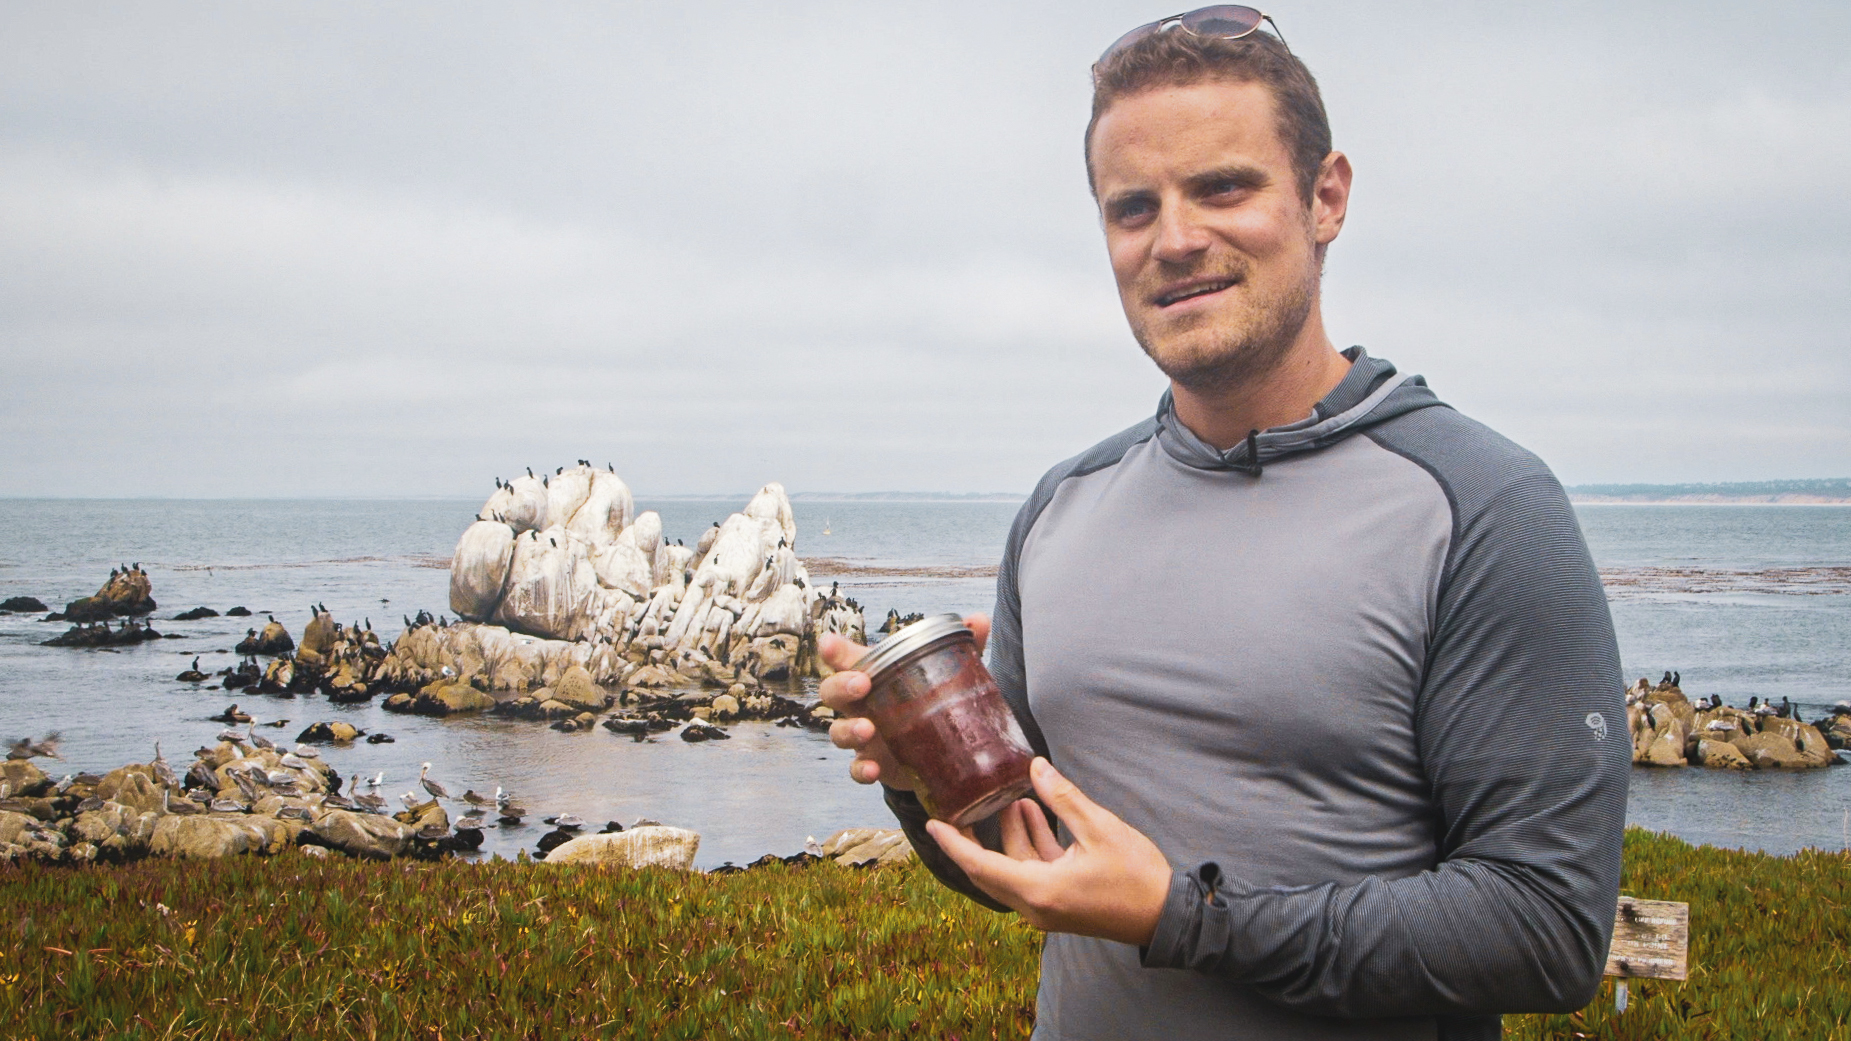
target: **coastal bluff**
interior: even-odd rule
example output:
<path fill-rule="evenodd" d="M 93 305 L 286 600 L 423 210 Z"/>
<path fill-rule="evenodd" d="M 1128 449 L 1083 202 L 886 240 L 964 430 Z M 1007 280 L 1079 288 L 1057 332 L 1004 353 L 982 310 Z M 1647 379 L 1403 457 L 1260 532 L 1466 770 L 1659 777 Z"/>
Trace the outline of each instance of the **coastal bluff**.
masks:
<path fill-rule="evenodd" d="M 796 553 L 797 529 L 786 491 L 776 482 L 764 485 L 742 510 L 714 523 L 692 547 L 668 541 L 653 510 L 636 514 L 630 488 L 613 472 L 581 464 L 541 476 L 522 476 L 499 486 L 458 541 L 450 570 L 450 607 L 462 620 L 457 624 L 416 626 L 397 641 L 377 671 L 389 690 L 419 691 L 429 706 L 465 711 L 526 692 L 570 693 L 581 708 L 601 709 L 604 689 L 759 686 L 823 674 L 815 643 L 826 632 L 865 642 L 865 618 L 853 600 L 815 587 Z"/>

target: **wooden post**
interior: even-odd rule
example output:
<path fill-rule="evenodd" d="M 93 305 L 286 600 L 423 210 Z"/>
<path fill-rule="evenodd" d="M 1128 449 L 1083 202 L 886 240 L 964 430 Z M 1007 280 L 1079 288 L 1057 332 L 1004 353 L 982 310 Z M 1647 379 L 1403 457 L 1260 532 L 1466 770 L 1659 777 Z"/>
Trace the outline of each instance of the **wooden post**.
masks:
<path fill-rule="evenodd" d="M 1616 911 L 1616 919 L 1605 971 L 1606 976 L 1684 980 L 1688 977 L 1689 906 L 1685 903 L 1643 900 L 1621 896 Z"/>

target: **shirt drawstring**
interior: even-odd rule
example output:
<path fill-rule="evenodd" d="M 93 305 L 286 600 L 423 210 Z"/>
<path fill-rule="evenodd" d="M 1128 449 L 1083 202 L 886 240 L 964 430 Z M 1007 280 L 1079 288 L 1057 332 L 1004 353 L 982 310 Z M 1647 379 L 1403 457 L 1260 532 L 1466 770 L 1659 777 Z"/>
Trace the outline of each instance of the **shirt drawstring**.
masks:
<path fill-rule="evenodd" d="M 1262 474 L 1263 468 L 1259 462 L 1258 429 L 1251 429 L 1246 439 L 1247 459 L 1246 463 L 1230 462 L 1229 466 L 1258 479 Z"/>

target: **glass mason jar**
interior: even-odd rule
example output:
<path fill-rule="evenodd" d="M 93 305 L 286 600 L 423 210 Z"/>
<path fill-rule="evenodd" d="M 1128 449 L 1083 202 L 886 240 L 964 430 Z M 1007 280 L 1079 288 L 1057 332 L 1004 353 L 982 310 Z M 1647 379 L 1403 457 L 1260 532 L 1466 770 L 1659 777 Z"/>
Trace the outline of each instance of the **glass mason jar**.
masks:
<path fill-rule="evenodd" d="M 871 689 L 864 702 L 867 714 L 897 761 L 913 775 L 918 797 L 931 816 L 961 828 L 983 819 L 1031 791 L 1028 767 L 1034 755 L 1017 720 L 980 657 L 974 636 L 957 614 L 932 615 L 895 631 L 872 649 L 853 667 L 868 676 Z"/>

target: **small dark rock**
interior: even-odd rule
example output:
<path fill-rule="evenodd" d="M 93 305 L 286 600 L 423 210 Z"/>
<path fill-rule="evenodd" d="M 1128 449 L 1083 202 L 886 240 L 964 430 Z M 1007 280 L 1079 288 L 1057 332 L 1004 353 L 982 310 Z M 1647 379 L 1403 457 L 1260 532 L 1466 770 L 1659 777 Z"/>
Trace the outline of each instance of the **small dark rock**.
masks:
<path fill-rule="evenodd" d="M 17 596 L 8 599 L 0 604 L 0 612 L 34 613 L 49 611 L 48 605 L 34 597 L 26 596 Z"/>
<path fill-rule="evenodd" d="M 369 734 L 366 738 L 366 743 L 371 744 L 395 743 L 395 738 L 384 732 Z"/>
<path fill-rule="evenodd" d="M 725 730 L 707 722 L 698 719 L 690 722 L 680 733 L 682 740 L 689 742 L 699 742 L 711 740 L 725 740 L 731 737 Z"/>
<path fill-rule="evenodd" d="M 199 606 L 174 616 L 174 620 L 188 621 L 219 616 L 219 612 L 204 606 Z"/>
<path fill-rule="evenodd" d="M 126 623 L 120 628 L 112 629 L 108 623 L 86 623 L 74 625 L 64 634 L 41 643 L 45 646 L 83 647 L 100 648 L 133 645 L 148 640 L 160 639 L 162 635 L 151 627 L 132 621 Z"/>
<path fill-rule="evenodd" d="M 249 617 L 252 613 L 250 610 L 242 606 L 236 606 L 224 613 L 229 617 Z"/>
<path fill-rule="evenodd" d="M 571 832 L 563 830 L 555 830 L 544 835 L 537 841 L 537 848 L 542 853 L 548 853 L 575 837 Z"/>

